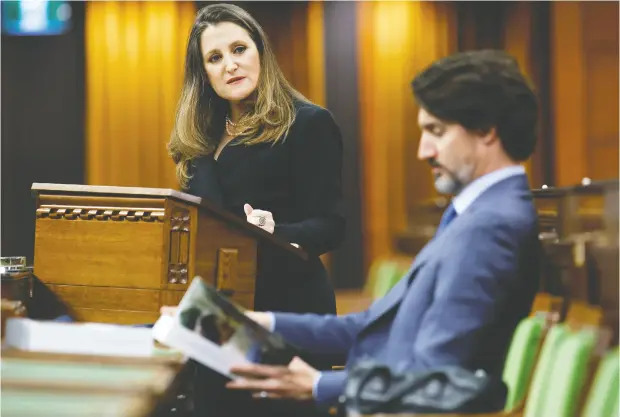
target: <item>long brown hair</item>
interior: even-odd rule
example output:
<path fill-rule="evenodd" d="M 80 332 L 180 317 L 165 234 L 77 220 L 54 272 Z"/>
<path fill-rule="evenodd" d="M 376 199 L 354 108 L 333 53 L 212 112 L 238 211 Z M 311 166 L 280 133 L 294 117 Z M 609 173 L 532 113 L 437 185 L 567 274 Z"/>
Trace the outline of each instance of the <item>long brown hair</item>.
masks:
<path fill-rule="evenodd" d="M 214 4 L 202 8 L 198 13 L 190 33 L 186 53 L 184 82 L 177 107 L 174 127 L 167 148 L 176 164 L 176 175 L 181 186 L 186 187 L 191 177 L 189 169 L 191 160 L 197 157 L 212 154 L 216 149 L 224 130 L 225 118 L 229 108 L 228 102 L 217 95 L 210 84 L 205 70 L 200 45 L 200 39 L 203 32 L 207 27 L 223 22 L 229 22 L 244 28 L 256 45 L 260 56 L 261 71 L 255 93 L 252 99 L 247 101 L 247 109 L 236 124 L 244 133 L 238 143 L 248 145 L 268 142 L 275 143 L 285 138 L 295 118 L 294 100 L 308 101 L 289 84 L 279 67 L 266 35 L 256 20 L 242 8 L 229 4 Z"/>

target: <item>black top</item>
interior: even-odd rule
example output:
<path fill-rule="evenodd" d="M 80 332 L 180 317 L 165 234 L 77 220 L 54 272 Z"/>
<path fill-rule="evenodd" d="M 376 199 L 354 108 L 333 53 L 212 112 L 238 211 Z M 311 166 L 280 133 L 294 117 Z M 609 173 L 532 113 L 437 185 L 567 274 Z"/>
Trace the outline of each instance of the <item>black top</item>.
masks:
<path fill-rule="evenodd" d="M 342 139 L 340 131 L 329 111 L 310 103 L 296 103 L 296 119 L 284 141 L 246 146 L 235 139 L 225 146 L 216 160 L 210 155 L 193 160 L 188 193 L 202 197 L 245 219 L 244 204 L 249 203 L 253 208 L 272 212 L 275 223 L 274 234 L 289 242 L 299 244 L 311 257 L 305 262 L 277 248 L 259 247 L 258 272 L 256 290 L 255 309 L 260 310 L 327 313 L 335 313 L 335 298 L 324 268 L 318 256 L 338 247 L 344 238 L 345 221 L 340 212 L 341 196 Z"/>

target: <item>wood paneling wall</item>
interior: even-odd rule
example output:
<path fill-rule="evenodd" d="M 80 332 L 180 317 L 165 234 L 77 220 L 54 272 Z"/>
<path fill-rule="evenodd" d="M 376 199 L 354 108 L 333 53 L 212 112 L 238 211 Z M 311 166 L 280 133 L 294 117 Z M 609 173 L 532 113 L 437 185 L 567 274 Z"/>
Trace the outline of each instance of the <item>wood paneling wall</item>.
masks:
<path fill-rule="evenodd" d="M 88 2 L 86 12 L 86 33 L 87 101 L 86 170 L 88 183 L 98 185 L 135 186 L 176 188 L 174 165 L 167 153 L 166 146 L 172 128 L 175 110 L 182 82 L 186 42 L 195 14 L 195 7 L 193 2 L 137 2 L 111 1 L 107 2 Z"/>
<path fill-rule="evenodd" d="M 461 2 L 454 2 L 451 6 L 455 8 L 457 15 L 456 28 L 458 36 L 457 42 L 459 51 L 482 49 L 497 49 L 502 48 L 503 28 L 505 22 L 503 16 L 508 2 L 494 1 L 495 2 L 481 1 L 463 1 Z"/>
<path fill-rule="evenodd" d="M 550 98 L 549 87 L 550 81 L 549 64 L 550 59 L 549 16 L 550 4 L 545 2 L 506 2 L 500 13 L 502 24 L 501 48 L 515 57 L 523 71 L 532 82 L 538 95 L 540 109 L 539 118 L 538 140 L 534 153 L 531 158 L 524 163 L 532 187 L 538 188 L 545 184 L 554 183 L 553 160 L 552 126 L 549 119 L 550 109 Z"/>
<path fill-rule="evenodd" d="M 551 46 L 552 52 L 552 66 L 551 70 L 553 110 L 552 118 L 554 123 L 556 156 L 555 167 L 557 186 L 578 184 L 585 177 L 595 179 L 618 178 L 618 152 L 619 128 L 618 63 L 618 2 L 552 2 Z"/>
<path fill-rule="evenodd" d="M 282 71 L 292 85 L 312 101 L 320 105 L 325 105 L 323 12 L 323 2 L 262 1 L 260 2 L 232 2 L 244 8 L 256 19 L 266 32 L 271 43 Z"/>
<path fill-rule="evenodd" d="M 307 40 L 308 44 L 307 49 L 308 52 L 305 58 L 307 62 L 308 82 L 308 89 L 305 95 L 315 103 L 322 106 L 326 106 L 325 58 L 324 10 L 324 3 L 319 1 L 314 1 L 307 3 Z"/>
<path fill-rule="evenodd" d="M 520 66 L 534 85 L 537 91 L 541 105 L 538 143 L 533 156 L 524 164 L 532 185 L 538 187 L 545 183 L 553 183 L 553 166 L 547 162 L 553 160 L 553 154 L 551 126 L 549 122 L 549 4 L 544 2 L 461 2 L 454 5 L 457 11 L 457 23 L 459 35 L 458 46 L 459 51 L 482 49 L 488 48 L 505 50 L 516 58 Z"/>
<path fill-rule="evenodd" d="M 360 139 L 360 105 L 358 100 L 360 68 L 358 64 L 359 42 L 358 31 L 360 23 L 357 14 L 357 4 L 353 2 L 325 2 L 325 66 L 326 106 L 332 113 L 341 131 L 343 144 L 342 185 L 343 203 L 339 209 L 346 219 L 346 232 L 344 240 L 333 254 L 332 275 L 334 285 L 338 288 L 359 288 L 364 283 L 363 262 L 363 246 L 360 179 L 360 165 L 362 153 Z"/>
<path fill-rule="evenodd" d="M 440 2 L 416 2 L 358 2 L 359 24 L 359 92 L 362 151 L 362 200 L 365 270 L 373 259 L 393 253 L 392 241 L 394 233 L 408 227 L 408 208 L 435 193 L 430 172 L 426 164 L 417 161 L 417 144 L 419 136 L 417 125 L 417 110 L 412 97 L 410 83 L 417 72 L 435 60 L 456 51 L 456 12 L 449 4 Z"/>
<path fill-rule="evenodd" d="M 533 21 L 532 10 L 532 3 L 526 2 L 519 2 L 511 6 L 510 13 L 504 13 L 505 21 L 503 36 L 503 48 L 517 59 L 522 70 L 531 80 L 532 74 L 535 69 L 532 60 L 531 48 L 532 28 Z M 524 163 L 527 173 L 531 178 L 532 164 L 531 158 Z"/>

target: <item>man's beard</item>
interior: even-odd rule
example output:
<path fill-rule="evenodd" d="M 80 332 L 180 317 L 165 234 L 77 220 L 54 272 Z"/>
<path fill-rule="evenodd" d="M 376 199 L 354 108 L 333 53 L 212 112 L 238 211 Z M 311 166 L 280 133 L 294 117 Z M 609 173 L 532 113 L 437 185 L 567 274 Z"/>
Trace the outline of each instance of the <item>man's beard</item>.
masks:
<path fill-rule="evenodd" d="M 439 168 L 441 170 L 439 174 L 435 176 L 434 185 L 437 191 L 442 194 L 446 194 L 457 195 L 470 181 L 471 175 L 473 171 L 473 166 L 465 166 L 460 169 L 459 172 L 453 172 L 433 159 L 434 160 L 429 160 L 429 164 L 433 167 Z"/>
<path fill-rule="evenodd" d="M 459 193 L 462 189 L 464 185 L 457 177 L 450 172 L 446 171 L 435 177 L 434 185 L 437 191 L 442 194 L 448 194 L 455 195 Z"/>

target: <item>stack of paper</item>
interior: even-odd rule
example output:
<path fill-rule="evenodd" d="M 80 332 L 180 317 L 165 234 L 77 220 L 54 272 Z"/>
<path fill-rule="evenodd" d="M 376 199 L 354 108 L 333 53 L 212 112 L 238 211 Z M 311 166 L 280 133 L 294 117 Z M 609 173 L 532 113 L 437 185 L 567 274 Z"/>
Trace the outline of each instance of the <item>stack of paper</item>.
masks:
<path fill-rule="evenodd" d="M 5 346 L 27 351 L 114 356 L 147 357 L 153 354 L 154 344 L 152 334 L 152 329 L 109 324 L 93 323 L 62 323 L 50 321 L 39 321 L 23 318 L 10 318 L 6 324 Z"/>

